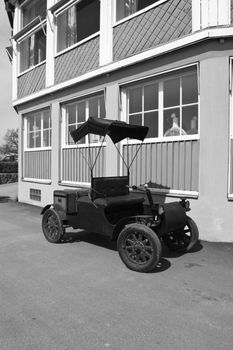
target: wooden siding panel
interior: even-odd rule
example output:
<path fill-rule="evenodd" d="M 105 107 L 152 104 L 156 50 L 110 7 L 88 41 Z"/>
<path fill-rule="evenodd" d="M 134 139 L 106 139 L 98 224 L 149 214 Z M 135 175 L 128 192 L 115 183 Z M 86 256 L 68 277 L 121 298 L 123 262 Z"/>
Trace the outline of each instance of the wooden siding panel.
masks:
<path fill-rule="evenodd" d="M 27 96 L 40 90 L 45 88 L 46 80 L 46 66 L 47 65 L 43 64 L 18 77 L 18 96 L 16 97 L 21 98 Z"/>
<path fill-rule="evenodd" d="M 24 152 L 24 160 L 23 177 L 26 178 L 46 180 L 50 180 L 51 178 L 51 150 L 47 150 L 41 151 L 30 151 Z"/>
<path fill-rule="evenodd" d="M 192 32 L 192 0 L 172 0 L 166 2 L 127 21 L 114 27 L 113 36 L 113 55 L 115 61 L 135 54 L 144 51 L 161 44 L 182 37 Z"/>
<path fill-rule="evenodd" d="M 139 152 L 138 156 L 132 166 L 130 173 L 130 178 L 131 184 L 134 184 L 138 185 L 146 183 L 151 183 L 151 187 L 166 189 L 186 191 L 198 191 L 198 184 L 199 168 L 198 164 L 199 160 L 199 140 L 186 140 L 182 141 L 160 142 L 148 144 L 144 144 Z M 131 161 L 136 151 L 137 146 L 132 144 L 133 145 L 129 145 L 129 161 Z M 127 148 L 124 144 L 123 149 L 123 153 L 126 161 L 127 157 Z M 124 172 L 122 173 L 126 174 L 126 167 L 123 165 Z M 233 145 L 232 147 L 232 154 L 233 152 Z"/>
<path fill-rule="evenodd" d="M 90 182 L 90 171 L 88 166 L 83 158 L 89 159 L 89 153 L 88 148 L 68 148 L 62 150 L 62 182 L 71 182 L 76 183 L 78 182 L 82 183 Z M 94 176 L 104 176 L 105 172 L 105 147 L 101 150 L 94 169 Z M 92 165 L 100 147 L 91 147 L 91 160 Z"/>
<path fill-rule="evenodd" d="M 79 76 L 97 68 L 98 68 L 99 64 L 99 36 L 93 39 L 64 53 L 60 55 L 55 58 L 55 84 L 57 84 Z"/>

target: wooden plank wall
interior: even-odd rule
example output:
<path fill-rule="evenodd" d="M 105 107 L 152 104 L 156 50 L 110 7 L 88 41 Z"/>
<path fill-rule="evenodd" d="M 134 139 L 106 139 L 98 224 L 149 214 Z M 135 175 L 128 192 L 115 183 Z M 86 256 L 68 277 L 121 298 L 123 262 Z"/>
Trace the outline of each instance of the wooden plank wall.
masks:
<path fill-rule="evenodd" d="M 76 148 L 68 148 L 62 150 L 62 174 L 61 174 L 63 182 L 75 182 L 73 183 L 81 182 L 85 183 L 86 182 L 90 182 L 90 171 L 86 162 L 85 159 L 89 159 L 89 152 L 87 147 L 83 148 L 79 148 L 75 147 Z M 101 150 L 94 169 L 94 176 L 105 176 L 105 146 Z M 91 161 L 93 165 L 93 163 L 96 157 L 100 147 L 90 147 L 91 157 Z"/>
<path fill-rule="evenodd" d="M 170 0 L 129 20 L 114 27 L 113 32 L 113 53 L 114 61 L 127 57 L 170 41 L 184 36 L 190 34 L 192 30 L 192 0 Z"/>
<path fill-rule="evenodd" d="M 31 94 L 44 88 L 45 88 L 46 74 L 46 67 L 45 63 L 44 63 L 33 69 L 18 77 L 18 98 L 21 98 Z"/>
<path fill-rule="evenodd" d="M 23 178 L 39 179 L 50 180 L 51 178 L 51 150 L 45 150 L 41 151 L 26 151 L 24 154 Z"/>
<path fill-rule="evenodd" d="M 152 143 L 144 144 L 138 154 L 132 166 L 130 173 L 130 177 L 131 184 L 134 184 L 138 185 L 150 182 L 152 183 L 152 187 L 184 191 L 198 191 L 199 158 L 199 140 L 187 140 L 183 141 L 176 141 Z M 129 145 L 129 161 L 131 161 L 139 145 Z M 127 147 L 123 146 L 123 151 L 125 159 L 127 159 Z M 126 175 L 126 169 L 124 166 L 124 172 Z"/>

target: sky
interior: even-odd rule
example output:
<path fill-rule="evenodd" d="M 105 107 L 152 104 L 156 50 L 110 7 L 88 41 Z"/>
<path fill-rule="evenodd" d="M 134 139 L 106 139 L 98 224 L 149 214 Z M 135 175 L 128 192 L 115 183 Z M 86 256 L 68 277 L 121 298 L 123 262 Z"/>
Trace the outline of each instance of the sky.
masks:
<path fill-rule="evenodd" d="M 12 67 L 4 47 L 10 46 L 11 29 L 7 14 L 5 8 L 4 1 L 0 0 L 0 146 L 4 142 L 3 138 L 7 131 L 7 129 L 14 129 L 18 128 L 18 120 L 17 115 L 12 105 Z"/>

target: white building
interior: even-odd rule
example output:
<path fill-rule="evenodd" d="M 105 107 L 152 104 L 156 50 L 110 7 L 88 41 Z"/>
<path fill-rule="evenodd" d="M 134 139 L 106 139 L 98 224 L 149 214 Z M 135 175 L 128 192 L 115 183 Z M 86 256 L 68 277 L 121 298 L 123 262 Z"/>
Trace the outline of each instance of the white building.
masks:
<path fill-rule="evenodd" d="M 192 215 L 199 228 L 201 240 L 233 241 L 233 182 L 232 83 L 233 31 L 233 0 L 69 0 L 33 0 L 27 1 L 5 0 L 10 21 L 13 25 L 13 105 L 18 112 L 20 136 L 19 175 L 19 201 L 41 206 L 53 202 L 53 190 L 76 186 L 89 186 L 90 177 L 80 152 L 86 153 L 87 140 L 83 140 L 78 147 L 73 144 L 68 132 L 81 124 L 90 116 L 102 118 L 125 120 L 137 124 L 148 125 L 150 129 L 147 139 L 131 172 L 131 182 L 139 184 L 149 182 L 155 194 L 164 194 L 168 202 L 172 196 L 187 196 L 191 200 Z M 96 174 L 102 175 L 121 174 L 126 170 L 108 139 L 96 166 Z M 92 156 L 96 153 L 100 144 L 98 138 L 92 138 Z M 137 141 L 130 140 L 130 151 L 137 147 Z M 176 131 L 169 132 L 173 123 L 177 125 Z"/>

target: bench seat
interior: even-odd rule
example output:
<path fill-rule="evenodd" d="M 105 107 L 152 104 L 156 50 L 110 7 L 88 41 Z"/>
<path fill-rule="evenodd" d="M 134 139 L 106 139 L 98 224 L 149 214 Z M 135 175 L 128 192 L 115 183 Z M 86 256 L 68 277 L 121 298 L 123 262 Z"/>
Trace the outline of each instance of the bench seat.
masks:
<path fill-rule="evenodd" d="M 111 197 L 102 198 L 98 198 L 94 200 L 94 202 L 97 206 L 104 207 L 109 207 L 123 206 L 121 207 L 128 206 L 133 206 L 141 204 L 144 202 L 144 197 L 140 197 L 134 194 L 129 194 L 127 195 L 123 195 Z"/>

